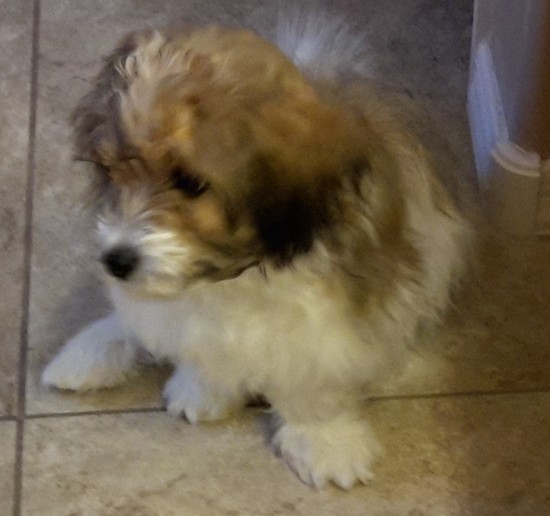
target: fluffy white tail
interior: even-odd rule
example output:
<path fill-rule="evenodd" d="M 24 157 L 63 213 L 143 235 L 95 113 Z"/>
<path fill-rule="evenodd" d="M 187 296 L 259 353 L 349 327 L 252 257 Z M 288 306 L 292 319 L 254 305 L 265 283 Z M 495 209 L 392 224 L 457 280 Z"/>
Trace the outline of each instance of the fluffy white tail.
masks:
<path fill-rule="evenodd" d="M 275 22 L 264 34 L 270 39 L 307 75 L 314 79 L 331 79 L 336 77 L 357 76 L 363 77 L 371 75 L 368 57 L 366 35 L 352 29 L 342 15 L 321 8 L 314 2 L 283 2 L 273 2 L 276 9 Z M 266 23 L 264 11 L 262 18 L 261 26 Z"/>

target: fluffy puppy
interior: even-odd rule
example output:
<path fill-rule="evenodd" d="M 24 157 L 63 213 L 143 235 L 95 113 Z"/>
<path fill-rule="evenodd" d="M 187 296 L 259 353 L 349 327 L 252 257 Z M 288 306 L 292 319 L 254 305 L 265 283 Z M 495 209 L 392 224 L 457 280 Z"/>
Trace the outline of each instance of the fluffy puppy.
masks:
<path fill-rule="evenodd" d="M 131 34 L 106 61 L 93 90 L 81 101 L 75 116 L 78 155 L 97 164 L 104 204 L 98 220 L 98 234 L 115 314 L 90 325 L 66 344 L 42 374 L 45 385 L 76 391 L 119 385 L 137 366 L 138 345 L 176 366 L 164 392 L 168 412 L 195 422 L 218 420 L 245 406 L 250 397 L 260 394 L 269 400 L 278 421 L 272 443 L 303 482 L 320 487 L 330 480 L 345 488 L 369 479 L 378 444 L 361 412 L 368 383 L 386 376 L 403 358 L 423 325 L 436 321 L 448 304 L 450 289 L 462 269 L 466 225 L 432 172 L 424 150 L 366 89 L 313 80 L 273 45 L 248 31 L 209 26 L 178 31 L 148 31 Z"/>

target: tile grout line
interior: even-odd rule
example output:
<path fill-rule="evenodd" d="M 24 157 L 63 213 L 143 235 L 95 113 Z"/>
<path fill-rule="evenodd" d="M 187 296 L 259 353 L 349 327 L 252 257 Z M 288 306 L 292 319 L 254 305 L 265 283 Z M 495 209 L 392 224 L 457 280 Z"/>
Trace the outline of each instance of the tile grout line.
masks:
<path fill-rule="evenodd" d="M 69 412 L 51 413 L 42 413 L 30 414 L 25 416 L 25 420 L 50 419 L 58 419 L 75 417 L 94 416 L 115 415 L 160 413 L 165 412 L 165 409 L 158 407 L 152 407 L 148 408 L 144 407 L 145 408 L 123 409 L 113 409 L 82 411 Z"/>
<path fill-rule="evenodd" d="M 35 172 L 35 153 L 38 69 L 40 18 L 40 0 L 32 0 L 32 35 L 30 81 L 27 163 L 27 180 L 25 194 L 25 231 L 24 235 L 23 284 L 21 303 L 22 308 L 20 338 L 20 347 L 18 389 L 17 395 L 18 406 L 16 424 L 15 458 L 12 501 L 13 505 L 13 516 L 21 515 L 22 497 L 22 487 L 24 432 L 24 428 L 26 404 L 26 378 L 28 339 L 28 330 L 30 306 L 30 288 L 32 257 L 32 241 L 33 203 Z"/>
<path fill-rule="evenodd" d="M 479 390 L 433 393 L 382 395 L 378 396 L 374 396 L 367 398 L 367 402 L 395 401 L 418 400 L 457 398 L 490 397 L 492 396 L 501 397 L 515 395 L 540 394 L 550 394 L 550 388 L 533 388 L 531 389 L 505 390 Z"/>
<path fill-rule="evenodd" d="M 474 391 L 462 391 L 443 393 L 407 394 L 398 395 L 376 396 L 371 397 L 366 400 L 367 403 L 372 402 L 376 403 L 381 402 L 425 400 L 433 400 L 455 398 L 503 397 L 516 395 L 520 396 L 532 394 L 550 394 L 550 388 L 536 388 L 532 389 L 497 391 L 484 390 Z M 38 413 L 25 415 L 25 420 L 52 419 L 59 419 L 76 417 L 141 414 L 160 413 L 166 412 L 163 407 L 138 407 L 132 408 L 90 410 L 67 412 Z M 7 417 L 3 420 L 10 421 L 15 421 L 14 417 Z M 254 411 L 254 406 L 249 408 Z"/>

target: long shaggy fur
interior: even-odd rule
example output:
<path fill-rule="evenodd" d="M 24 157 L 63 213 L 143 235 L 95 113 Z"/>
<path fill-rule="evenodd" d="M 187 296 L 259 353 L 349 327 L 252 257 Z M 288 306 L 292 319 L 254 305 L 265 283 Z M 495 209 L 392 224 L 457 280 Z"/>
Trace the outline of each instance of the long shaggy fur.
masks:
<path fill-rule="evenodd" d="M 78 154 L 97 163 L 110 191 L 98 221 L 98 233 L 109 276 L 107 282 L 117 313 L 85 330 L 68 343 L 43 373 L 44 384 L 78 390 L 114 385 L 135 367 L 138 345 L 177 367 L 164 392 L 168 410 L 193 422 L 218 419 L 245 405 L 248 398 L 260 394 L 269 399 L 279 423 L 272 442 L 304 482 L 320 487 L 330 480 L 345 488 L 368 480 L 379 445 L 359 411 L 369 385 L 400 366 L 423 326 L 438 321 L 449 303 L 449 292 L 463 270 L 468 228 L 431 169 L 426 151 L 364 84 L 345 86 L 337 81 L 348 58 L 356 64 L 361 42 L 338 20 L 294 18 L 279 25 L 275 38 L 295 64 L 272 45 L 250 32 L 211 27 L 132 33 L 107 60 L 92 92 L 81 101 L 75 115 Z"/>
<path fill-rule="evenodd" d="M 311 4 L 300 2 L 296 2 L 289 5 L 283 10 L 277 12 L 274 32 L 272 36 L 274 42 L 299 68 L 306 75 L 317 80 L 336 80 L 351 75 L 366 77 L 371 66 L 367 53 L 367 43 L 365 34 L 353 31 L 344 17 L 336 13 L 320 9 L 314 10 Z"/>

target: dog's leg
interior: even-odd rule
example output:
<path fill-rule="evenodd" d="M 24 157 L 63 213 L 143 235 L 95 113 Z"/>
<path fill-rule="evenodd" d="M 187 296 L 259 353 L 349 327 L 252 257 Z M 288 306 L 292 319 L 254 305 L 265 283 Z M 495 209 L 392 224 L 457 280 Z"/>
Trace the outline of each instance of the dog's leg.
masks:
<path fill-rule="evenodd" d="M 341 405 L 334 393 L 328 394 L 320 393 L 316 396 L 303 396 L 301 392 L 292 399 L 277 399 L 272 403 L 280 418 L 278 427 L 273 438 L 273 443 L 276 449 L 288 464 L 304 482 L 319 489 L 331 481 L 342 488 L 349 489 L 357 482 L 367 483 L 372 477 L 371 467 L 380 450 L 378 442 L 366 420 L 362 417 L 360 407 L 343 398 Z"/>
<path fill-rule="evenodd" d="M 125 334 L 115 314 L 101 319 L 90 324 L 66 343 L 42 373 L 42 382 L 46 386 L 78 391 L 91 390 L 110 387 L 123 383 L 129 374 L 136 370 L 138 354 L 138 349 L 132 338 Z"/>
<path fill-rule="evenodd" d="M 200 421 L 213 421 L 225 418 L 231 413 L 243 408 L 247 402 L 246 394 L 238 388 L 225 388 L 204 382 L 200 377 L 200 372 L 192 367 L 180 364 L 166 385 L 164 391 L 164 397 L 166 409 L 169 413 L 178 416 L 184 416 L 189 422 L 194 424 Z"/>

